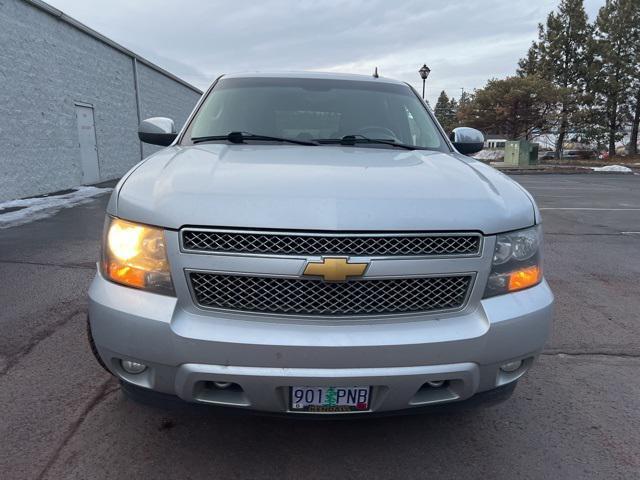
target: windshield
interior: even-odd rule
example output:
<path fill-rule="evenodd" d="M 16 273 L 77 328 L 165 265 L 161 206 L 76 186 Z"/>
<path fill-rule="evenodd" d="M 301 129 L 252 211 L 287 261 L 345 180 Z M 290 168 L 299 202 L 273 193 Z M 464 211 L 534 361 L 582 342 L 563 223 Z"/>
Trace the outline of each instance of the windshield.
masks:
<path fill-rule="evenodd" d="M 317 141 L 321 144 L 336 143 L 345 137 L 350 137 L 351 144 L 379 148 L 394 148 L 387 144 L 373 143 L 368 140 L 383 140 L 419 148 L 449 151 L 434 122 L 419 99 L 407 85 L 368 81 L 324 79 L 278 78 L 224 78 L 219 81 L 205 100 L 187 131 L 184 140 L 188 144 L 192 139 L 209 140 L 219 140 L 233 132 L 242 132 L 247 140 L 251 135 L 308 141 Z"/>

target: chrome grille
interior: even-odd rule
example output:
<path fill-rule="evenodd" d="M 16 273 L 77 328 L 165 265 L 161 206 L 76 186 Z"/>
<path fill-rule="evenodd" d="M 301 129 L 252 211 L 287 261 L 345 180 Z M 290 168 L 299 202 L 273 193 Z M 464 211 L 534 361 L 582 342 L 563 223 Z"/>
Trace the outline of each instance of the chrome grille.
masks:
<path fill-rule="evenodd" d="M 463 275 L 415 278 L 357 280 L 339 283 L 328 283 L 320 280 L 243 276 L 198 272 L 190 272 L 189 276 L 196 303 L 204 307 L 267 313 L 309 315 L 361 315 L 441 311 L 463 308 L 472 283 L 472 275 Z"/>
<path fill-rule="evenodd" d="M 481 239 L 480 234 L 439 234 L 427 233 L 383 234 L 304 234 L 284 232 L 267 232 L 185 229 L 182 232 L 182 245 L 184 250 L 202 252 L 226 252 L 294 255 L 332 255 L 355 256 L 438 256 L 444 255 L 465 256 L 476 255 L 480 253 Z"/>

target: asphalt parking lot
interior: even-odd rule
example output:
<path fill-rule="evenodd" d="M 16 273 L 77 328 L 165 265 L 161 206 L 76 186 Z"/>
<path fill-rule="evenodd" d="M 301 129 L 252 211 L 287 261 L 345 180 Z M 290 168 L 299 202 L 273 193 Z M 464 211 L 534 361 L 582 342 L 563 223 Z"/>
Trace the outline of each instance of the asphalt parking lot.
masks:
<path fill-rule="evenodd" d="M 256 416 L 228 416 L 214 410 L 164 411 L 141 406 L 123 397 L 116 382 L 95 363 L 85 340 L 86 291 L 94 271 L 107 196 L 60 212 L 51 217 L 0 231 L 0 460 L 0 479 L 181 478 L 370 478 L 563 478 L 597 479 L 640 478 L 640 176 L 590 174 L 586 175 L 520 175 L 513 177 L 535 195 L 542 212 L 546 236 L 545 271 L 557 299 L 556 322 L 544 353 L 508 402 L 488 409 L 455 413 L 340 421 L 304 421 Z"/>

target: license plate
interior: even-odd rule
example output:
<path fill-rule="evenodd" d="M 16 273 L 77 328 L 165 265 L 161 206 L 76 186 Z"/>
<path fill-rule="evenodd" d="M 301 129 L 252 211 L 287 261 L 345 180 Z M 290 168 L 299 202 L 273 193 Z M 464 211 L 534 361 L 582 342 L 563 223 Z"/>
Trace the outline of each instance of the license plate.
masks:
<path fill-rule="evenodd" d="M 290 387 L 290 410 L 298 412 L 323 413 L 331 413 L 358 412 L 370 410 L 370 395 L 371 391 L 370 387 L 330 387 Z"/>

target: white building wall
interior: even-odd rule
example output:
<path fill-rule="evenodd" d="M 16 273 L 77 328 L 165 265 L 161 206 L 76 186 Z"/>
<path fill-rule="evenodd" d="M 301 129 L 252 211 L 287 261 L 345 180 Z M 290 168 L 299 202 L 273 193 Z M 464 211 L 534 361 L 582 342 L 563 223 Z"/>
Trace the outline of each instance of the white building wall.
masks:
<path fill-rule="evenodd" d="M 0 123 L 0 201 L 55 191 L 78 185 L 83 181 L 75 109 L 75 101 L 93 106 L 101 181 L 117 178 L 140 160 L 140 144 L 137 138 L 138 119 L 132 57 L 24 0 L 2 0 L 0 4 Z M 148 113 L 175 117 L 179 128 L 200 96 L 199 92 L 158 71 L 138 62 L 142 118 Z"/>
<path fill-rule="evenodd" d="M 176 125 L 177 130 L 180 131 L 199 98 L 190 88 L 177 84 L 168 77 L 159 74 L 148 66 L 138 63 L 138 82 L 140 90 L 141 114 L 142 119 L 159 116 L 172 118 Z M 145 157 L 161 148 L 153 145 L 143 144 L 143 152 Z"/>

